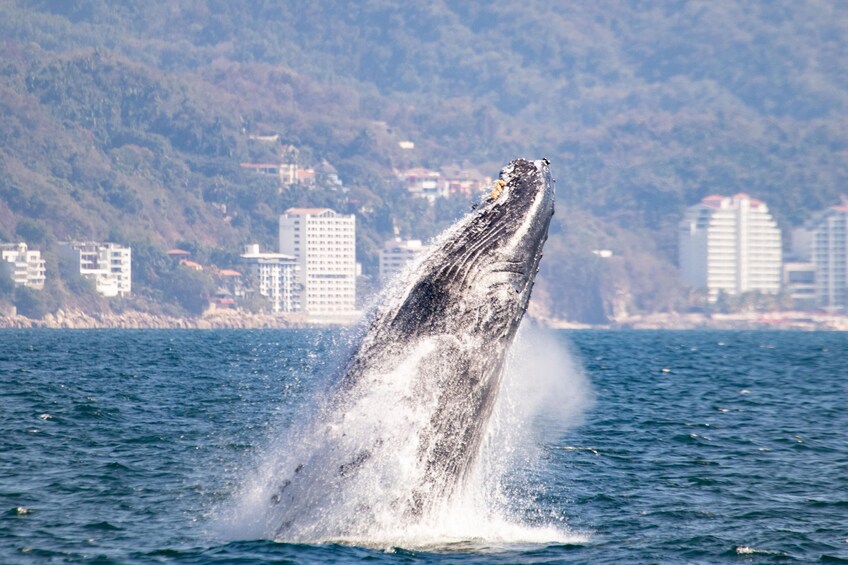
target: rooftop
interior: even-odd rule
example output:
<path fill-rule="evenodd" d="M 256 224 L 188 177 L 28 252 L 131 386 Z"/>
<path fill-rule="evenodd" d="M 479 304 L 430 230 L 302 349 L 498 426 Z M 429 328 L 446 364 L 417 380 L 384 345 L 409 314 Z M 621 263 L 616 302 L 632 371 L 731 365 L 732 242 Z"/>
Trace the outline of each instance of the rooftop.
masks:
<path fill-rule="evenodd" d="M 280 166 L 280 164 L 270 163 L 240 163 L 240 167 L 247 168 L 276 168 Z"/>
<path fill-rule="evenodd" d="M 330 212 L 335 213 L 332 209 L 326 208 L 291 208 L 285 211 L 285 215 L 318 215 L 326 212 Z"/>
<path fill-rule="evenodd" d="M 190 269 L 197 271 L 203 271 L 203 266 L 196 262 L 185 259 L 180 260 L 180 264 Z"/>
<path fill-rule="evenodd" d="M 742 200 L 748 200 L 751 206 L 761 206 L 765 205 L 763 201 L 752 197 L 745 193 L 738 193 L 732 196 L 714 195 L 709 195 L 701 199 L 700 203 L 704 206 L 712 208 L 720 208 L 725 200 L 739 201 Z"/>

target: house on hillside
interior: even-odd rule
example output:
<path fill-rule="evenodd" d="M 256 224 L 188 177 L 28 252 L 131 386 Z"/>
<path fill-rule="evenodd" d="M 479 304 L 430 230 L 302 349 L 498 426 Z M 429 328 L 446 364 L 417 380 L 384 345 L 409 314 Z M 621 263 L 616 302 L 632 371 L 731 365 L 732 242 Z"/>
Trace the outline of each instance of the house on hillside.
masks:
<path fill-rule="evenodd" d="M 457 165 L 451 165 L 441 168 L 441 175 L 448 195 L 461 194 L 467 197 L 472 197 L 491 188 L 493 182 L 492 178 L 485 175 L 478 170 L 473 168 L 463 168 Z"/>
<path fill-rule="evenodd" d="M 245 296 L 241 272 L 230 269 L 220 269 L 216 274 L 217 288 L 213 295 L 210 299 L 210 303 L 217 309 L 234 309 L 238 305 L 238 301 Z"/>
<path fill-rule="evenodd" d="M 492 184 L 492 179 L 473 168 L 464 168 L 457 165 L 444 166 L 440 171 L 423 168 L 413 168 L 402 171 L 396 171 L 396 175 L 403 183 L 406 190 L 414 196 L 427 199 L 432 202 L 436 199 L 458 194 L 471 197 L 488 189 Z"/>
<path fill-rule="evenodd" d="M 395 173 L 404 184 L 405 189 L 414 196 L 427 199 L 432 202 L 438 198 L 444 197 L 448 195 L 447 188 L 443 181 L 441 174 L 437 171 L 424 168 L 413 168 Z"/>
<path fill-rule="evenodd" d="M 9 276 L 16 287 L 23 286 L 39 290 L 43 289 L 46 281 L 46 270 L 45 261 L 41 256 L 41 252 L 37 250 L 30 250 L 25 242 L 7 243 L 0 244 L 0 256 L 3 260 L 0 264 L 0 276 Z"/>
<path fill-rule="evenodd" d="M 290 162 L 276 163 L 240 163 L 241 168 L 253 171 L 259 174 L 276 177 L 280 185 L 280 189 L 294 185 L 311 186 L 315 184 L 316 180 L 316 173 L 314 169 L 310 168 L 302 168 L 297 163 Z"/>
<path fill-rule="evenodd" d="M 81 276 L 95 282 L 95 288 L 98 293 L 106 297 L 127 296 L 131 293 L 131 248 L 112 243 L 70 241 L 59 243 L 59 252 L 61 256 L 71 261 Z"/>

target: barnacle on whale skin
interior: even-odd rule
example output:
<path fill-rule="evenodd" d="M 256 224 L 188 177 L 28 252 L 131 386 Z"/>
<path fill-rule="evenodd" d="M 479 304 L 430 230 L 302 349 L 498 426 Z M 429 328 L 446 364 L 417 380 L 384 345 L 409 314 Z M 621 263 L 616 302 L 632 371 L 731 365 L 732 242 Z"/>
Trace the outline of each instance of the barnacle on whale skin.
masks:
<path fill-rule="evenodd" d="M 497 199 L 501 194 L 506 184 L 506 182 L 502 179 L 498 179 L 494 182 L 492 191 L 488 198 L 491 201 L 497 200 Z"/>

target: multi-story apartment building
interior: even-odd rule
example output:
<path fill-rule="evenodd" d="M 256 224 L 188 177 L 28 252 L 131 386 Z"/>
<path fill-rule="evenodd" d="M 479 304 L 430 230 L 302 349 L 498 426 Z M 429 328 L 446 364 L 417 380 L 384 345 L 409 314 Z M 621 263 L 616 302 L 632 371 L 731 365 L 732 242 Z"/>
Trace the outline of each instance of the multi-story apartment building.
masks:
<path fill-rule="evenodd" d="M 298 264 L 294 256 L 277 253 L 261 253 L 258 243 L 246 246 L 241 258 L 245 261 L 249 272 L 249 278 L 252 290 L 269 299 L 273 313 L 289 313 L 296 312 L 301 309 L 297 278 Z"/>
<path fill-rule="evenodd" d="M 780 292 L 781 284 L 782 248 L 780 231 L 764 203 L 745 194 L 730 196 L 708 196 L 698 204 L 688 208 L 684 218 L 679 225 L 679 255 L 681 272 L 685 281 L 695 287 L 707 290 L 710 301 L 714 301 L 720 293 L 737 294 L 752 291 L 774 294 Z"/>
<path fill-rule="evenodd" d="M 808 223 L 807 228 L 811 233 L 810 249 L 815 269 L 816 296 L 820 306 L 833 311 L 845 311 L 848 304 L 848 247 L 848 206 L 843 205 L 832 207 L 819 213 Z"/>
<path fill-rule="evenodd" d="M 291 208 L 281 215 L 279 227 L 279 245 L 280 253 L 294 256 L 299 266 L 299 280 L 302 286 L 301 306 L 311 316 L 351 316 L 355 311 L 356 287 L 355 216 L 339 214 L 328 208 Z"/>
<path fill-rule="evenodd" d="M 816 295 L 816 288 L 815 279 L 816 269 L 812 259 L 811 251 L 812 233 L 803 227 L 795 227 L 789 233 L 788 251 L 783 255 L 783 269 L 782 292 L 791 299 L 793 308 L 801 310 L 807 310 L 816 308 L 818 303 Z"/>
<path fill-rule="evenodd" d="M 82 242 L 61 242 L 59 246 L 60 254 L 74 264 L 81 276 L 94 281 L 96 291 L 105 297 L 126 296 L 131 293 L 131 248 L 114 243 Z"/>
<path fill-rule="evenodd" d="M 817 298 L 816 279 L 816 268 L 814 263 L 809 262 L 787 261 L 783 265 L 783 271 L 782 290 L 792 301 L 793 308 L 805 310 L 815 308 L 818 302 Z"/>
<path fill-rule="evenodd" d="M 427 250 L 429 247 L 422 245 L 421 240 L 404 240 L 396 238 L 386 242 L 379 256 L 379 275 L 380 279 L 384 284 L 400 273 L 409 262 L 419 254 Z"/>
<path fill-rule="evenodd" d="M 6 275 L 10 276 L 15 286 L 24 286 L 39 290 L 43 289 L 46 279 L 46 271 L 45 262 L 41 257 L 40 250 L 29 250 L 26 242 L 12 243 L 0 244 L 0 251 L 3 263 L 0 267 L 0 276 L 5 269 Z"/>
<path fill-rule="evenodd" d="M 405 182 L 407 191 L 411 194 L 418 197 L 425 198 L 432 202 L 438 198 L 444 197 L 448 196 L 448 187 L 443 181 L 440 172 L 423 168 L 414 168 L 398 173 L 398 177 Z"/>

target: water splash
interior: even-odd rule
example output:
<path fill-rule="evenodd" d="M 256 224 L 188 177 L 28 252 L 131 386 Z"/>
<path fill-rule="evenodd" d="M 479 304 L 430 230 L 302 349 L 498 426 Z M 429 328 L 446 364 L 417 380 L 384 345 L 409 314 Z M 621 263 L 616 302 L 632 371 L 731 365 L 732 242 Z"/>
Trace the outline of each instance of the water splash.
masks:
<path fill-rule="evenodd" d="M 391 285 L 372 312 L 338 383 L 319 398 L 311 415 L 267 451 L 256 474 L 239 498 L 231 522 L 236 536 L 306 543 L 338 541 L 360 545 L 396 544 L 408 547 L 475 540 L 551 537 L 558 541 L 565 535 L 560 516 L 533 516 L 533 488 L 525 488 L 511 479 L 536 463 L 540 431 L 556 434 L 573 416 L 581 400 L 569 400 L 581 386 L 562 387 L 563 376 L 580 379 L 567 354 L 559 352 L 555 343 L 530 335 L 526 359 L 518 349 L 512 369 L 506 372 L 507 354 L 526 309 L 554 208 L 553 184 L 546 160 L 515 160 L 502 170 L 502 194 L 455 224 L 434 241 L 432 250 Z M 539 365 L 538 359 L 548 359 L 552 364 Z"/>
<path fill-rule="evenodd" d="M 544 493 L 544 485 L 529 478 L 540 463 L 544 445 L 575 424 L 592 401 L 592 391 L 583 373 L 561 341 L 546 331 L 524 323 L 510 354 L 501 389 L 473 470 L 462 488 L 422 515 L 409 514 L 408 502 L 423 475 L 418 453 L 417 432 L 432 416 L 436 399 L 420 388 L 419 374 L 436 346 L 426 338 L 413 345 L 400 363 L 383 374 L 369 375 L 368 383 L 355 396 L 316 401 L 312 407 L 304 407 L 303 420 L 289 427 L 262 451 L 255 472 L 250 475 L 226 512 L 219 512 L 218 527 L 228 539 L 268 539 L 304 543 L 335 542 L 368 547 L 398 547 L 457 550 L 488 550 L 520 544 L 581 543 L 587 537 L 568 531 L 564 517 L 542 507 L 536 500 Z"/>

